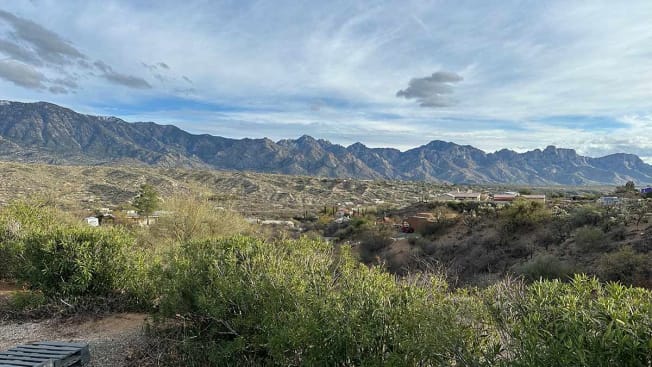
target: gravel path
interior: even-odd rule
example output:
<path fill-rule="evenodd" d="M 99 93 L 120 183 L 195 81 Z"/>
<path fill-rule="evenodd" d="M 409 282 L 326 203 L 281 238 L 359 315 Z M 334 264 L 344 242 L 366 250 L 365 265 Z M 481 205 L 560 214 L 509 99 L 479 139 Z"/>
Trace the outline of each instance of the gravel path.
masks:
<path fill-rule="evenodd" d="M 127 367 L 129 358 L 135 348 L 141 343 L 143 335 L 143 326 L 147 316 L 143 314 L 126 313 L 112 315 L 90 320 L 47 320 L 39 322 L 0 323 L 0 350 L 4 350 L 19 344 L 47 340 L 85 342 L 90 343 L 91 367 Z"/>

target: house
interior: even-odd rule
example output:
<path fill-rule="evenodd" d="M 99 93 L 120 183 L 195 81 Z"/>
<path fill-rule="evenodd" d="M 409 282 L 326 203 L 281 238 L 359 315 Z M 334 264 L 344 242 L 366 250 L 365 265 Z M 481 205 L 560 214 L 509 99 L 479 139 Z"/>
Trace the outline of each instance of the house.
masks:
<path fill-rule="evenodd" d="M 622 201 L 622 199 L 618 197 L 610 196 L 602 196 L 604 197 L 600 197 L 597 201 L 598 204 L 602 206 L 612 206 L 620 204 Z"/>
<path fill-rule="evenodd" d="M 481 193 L 475 192 L 450 192 L 445 194 L 445 195 L 449 196 L 453 199 L 451 200 L 466 201 L 480 201 L 481 195 Z"/>
<path fill-rule="evenodd" d="M 508 193 L 504 194 L 494 194 L 493 197 L 493 201 L 496 202 L 510 202 L 514 201 L 517 197 L 518 196 L 513 193 Z"/>

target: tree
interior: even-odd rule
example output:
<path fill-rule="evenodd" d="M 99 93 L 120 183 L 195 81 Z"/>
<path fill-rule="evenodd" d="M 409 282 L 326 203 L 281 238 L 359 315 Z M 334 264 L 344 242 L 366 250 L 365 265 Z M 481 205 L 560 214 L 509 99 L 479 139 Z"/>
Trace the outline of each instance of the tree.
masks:
<path fill-rule="evenodd" d="M 625 191 L 629 192 L 632 191 L 636 191 L 635 185 L 633 181 L 628 181 L 625 185 Z"/>
<path fill-rule="evenodd" d="M 468 233 L 472 233 L 473 229 L 481 222 L 479 216 L 477 215 L 475 210 L 471 210 L 470 212 L 464 214 L 462 218 L 462 220 L 464 224 L 468 229 Z"/>
<path fill-rule="evenodd" d="M 632 209 L 635 218 L 636 224 L 636 229 L 639 230 L 639 225 L 642 220 L 648 213 L 652 212 L 652 201 L 648 200 L 639 200 L 635 202 L 635 203 Z"/>
<path fill-rule="evenodd" d="M 147 223 L 149 226 L 149 217 L 159 206 L 160 201 L 157 193 L 153 186 L 146 184 L 141 185 L 137 194 L 133 201 L 133 205 L 137 210 L 138 214 L 146 217 Z"/>

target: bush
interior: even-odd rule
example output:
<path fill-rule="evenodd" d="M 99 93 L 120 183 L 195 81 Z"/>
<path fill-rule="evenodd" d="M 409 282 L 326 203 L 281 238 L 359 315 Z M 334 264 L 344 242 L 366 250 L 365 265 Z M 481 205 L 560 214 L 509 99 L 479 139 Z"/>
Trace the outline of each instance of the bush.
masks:
<path fill-rule="evenodd" d="M 602 215 L 599 211 L 592 207 L 588 206 L 582 206 L 571 212 L 571 217 L 570 215 L 569 221 L 573 228 L 577 228 L 585 226 L 598 226 L 602 221 Z"/>
<path fill-rule="evenodd" d="M 504 334 L 504 366 L 510 366 L 649 366 L 652 362 L 650 343 L 652 336 L 652 292 L 639 288 L 629 288 L 615 283 L 604 285 L 585 276 L 576 276 L 572 282 L 548 281 L 536 282 L 528 287 L 507 283 L 498 284 L 486 291 L 487 302 L 495 318 L 496 325 Z"/>
<path fill-rule="evenodd" d="M 18 274 L 24 248 L 23 239 L 31 234 L 41 232 L 46 232 L 51 230 L 62 223 L 66 223 L 70 222 L 69 218 L 65 215 L 52 207 L 39 202 L 17 201 L 0 210 L 0 278 L 15 279 Z"/>
<path fill-rule="evenodd" d="M 652 285 L 652 262 L 649 254 L 637 253 L 630 247 L 626 246 L 615 252 L 602 255 L 598 261 L 598 274 L 602 279 L 612 281 L 619 281 L 625 284 L 632 284 L 642 286 L 648 286 Z"/>
<path fill-rule="evenodd" d="M 450 209 L 458 213 L 469 212 L 476 210 L 478 210 L 480 203 L 475 201 L 464 201 L 460 202 L 454 201 L 448 201 L 447 203 L 446 201 L 446 206 Z"/>
<path fill-rule="evenodd" d="M 515 266 L 516 273 L 522 275 L 530 281 L 542 279 L 564 279 L 573 273 L 571 266 L 555 257 L 554 255 L 548 254 L 539 254 L 529 261 L 525 263 Z"/>
<path fill-rule="evenodd" d="M 427 237 L 431 237 L 438 236 L 443 234 L 455 224 L 455 220 L 447 220 L 440 220 L 433 222 L 431 222 L 424 226 L 419 232 L 422 236 Z"/>
<path fill-rule="evenodd" d="M 505 234 L 517 232 L 521 232 L 533 229 L 545 221 L 551 218 L 551 214 L 546 210 L 543 204 L 534 201 L 516 200 L 508 207 L 501 212 L 502 222 L 502 228 L 501 232 Z"/>
<path fill-rule="evenodd" d="M 358 236 L 360 242 L 358 246 L 358 250 L 361 260 L 366 263 L 371 263 L 380 253 L 384 249 L 390 245 L 393 241 L 391 237 L 391 230 L 387 229 L 386 230 L 370 229 L 371 230 L 366 230 Z"/>
<path fill-rule="evenodd" d="M 129 246 L 133 245 L 133 239 L 126 233 L 116 229 L 108 230 L 85 227 L 61 227 L 46 233 L 33 233 L 23 239 L 24 251 L 19 280 L 26 282 L 33 288 L 40 290 L 47 296 L 71 296 L 106 295 L 123 286 L 126 276 L 128 258 L 126 251 Z"/>
<path fill-rule="evenodd" d="M 199 196 L 185 195 L 178 195 L 167 199 L 163 208 L 169 214 L 161 216 L 158 221 L 144 230 L 139 237 L 141 241 L 156 246 L 188 241 L 192 239 L 203 239 L 236 235 L 246 233 L 252 233 L 254 227 L 235 211 L 216 208 L 214 203 L 207 199 Z"/>
<path fill-rule="evenodd" d="M 20 312 L 36 309 L 44 305 L 48 302 L 47 298 L 40 292 L 16 292 L 10 296 L 8 305 L 10 310 Z"/>
<path fill-rule="evenodd" d="M 589 252 L 599 251 L 608 247 L 608 242 L 604 233 L 601 229 L 598 228 L 585 226 L 577 230 L 575 234 L 575 242 L 578 249 L 582 251 Z"/>
<path fill-rule="evenodd" d="M 418 276 L 401 283 L 379 268 L 361 265 L 352 257 L 348 248 L 343 246 L 337 253 L 325 243 L 304 240 L 288 242 L 266 243 L 249 238 L 239 238 L 190 242 L 170 254 L 160 271 L 162 300 L 160 308 L 162 316 L 182 321 L 185 339 L 179 346 L 183 360 L 177 363 L 185 365 L 282 365 L 287 366 L 310 365 L 443 365 L 476 363 L 491 338 L 481 338 L 485 325 L 474 322 L 474 311 L 482 308 L 471 296 L 447 293 L 445 282 L 436 277 Z"/>

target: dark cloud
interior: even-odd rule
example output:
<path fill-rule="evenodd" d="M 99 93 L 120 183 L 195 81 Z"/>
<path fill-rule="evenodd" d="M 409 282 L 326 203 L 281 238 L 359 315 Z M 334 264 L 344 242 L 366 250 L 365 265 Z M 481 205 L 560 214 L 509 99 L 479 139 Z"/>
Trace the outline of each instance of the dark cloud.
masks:
<path fill-rule="evenodd" d="M 146 68 L 150 72 L 152 77 L 156 79 L 162 83 L 166 83 L 175 82 L 179 78 L 170 75 L 169 70 L 170 72 L 170 66 L 164 62 L 159 62 L 151 64 L 148 64 L 144 62 L 141 62 L 142 66 Z M 189 81 L 189 79 L 182 77 L 184 80 Z"/>
<path fill-rule="evenodd" d="M 158 67 L 154 64 L 149 64 L 142 62 L 141 61 L 141 65 L 147 69 L 151 72 L 152 72 L 156 71 Z"/>
<path fill-rule="evenodd" d="M 48 80 L 45 75 L 29 65 L 13 60 L 0 60 L 0 78 L 9 81 L 16 85 L 30 89 L 45 89 L 45 84 Z"/>
<path fill-rule="evenodd" d="M 85 60 L 78 60 L 77 63 L 81 68 L 88 69 L 92 69 L 92 65 L 88 62 Z"/>
<path fill-rule="evenodd" d="M 0 39 L 0 52 L 6 55 L 15 60 L 21 61 L 32 65 L 41 66 L 43 63 L 39 58 L 34 52 L 15 43 L 4 39 Z"/>
<path fill-rule="evenodd" d="M 54 94 L 67 94 L 68 92 L 68 90 L 60 86 L 52 86 L 48 88 L 49 91 Z"/>
<path fill-rule="evenodd" d="M 98 60 L 93 63 L 93 64 L 96 68 L 103 72 L 112 72 L 112 68 L 101 60 Z"/>
<path fill-rule="evenodd" d="M 84 59 L 87 57 L 55 33 L 44 28 L 38 24 L 26 19 L 18 17 L 8 12 L 0 10 L 0 18 L 8 23 L 13 29 L 12 35 L 17 39 L 29 44 L 39 57 L 47 62 L 59 65 L 69 64 L 78 59 Z"/>
<path fill-rule="evenodd" d="M 79 76 L 73 72 L 67 71 L 66 68 L 80 68 L 90 70 L 97 70 L 101 73 L 87 72 L 87 75 L 102 77 L 110 82 L 131 88 L 142 89 L 148 89 L 152 86 L 144 79 L 139 77 L 115 72 L 111 66 L 100 60 L 90 64 L 87 56 L 57 34 L 28 19 L 21 18 L 11 13 L 0 10 L 0 24 L 5 23 L 9 26 L 5 38 L 0 38 L 0 53 L 11 58 L 0 62 L 0 77 L 22 87 L 41 90 L 46 90 L 56 94 L 65 93 L 79 88 L 78 82 Z M 170 69 L 167 64 L 160 62 L 151 66 L 155 69 L 159 68 Z M 50 75 L 56 74 L 61 77 L 50 80 L 38 69 L 44 70 Z"/>
<path fill-rule="evenodd" d="M 72 89 L 77 89 L 78 85 L 73 77 L 68 77 L 64 78 L 59 78 L 52 80 L 52 83 Z"/>
<path fill-rule="evenodd" d="M 92 64 L 103 73 L 100 76 L 109 81 L 113 83 L 125 86 L 130 88 L 141 89 L 151 89 L 152 87 L 145 79 L 138 77 L 115 72 L 111 67 L 99 59 Z"/>
<path fill-rule="evenodd" d="M 141 89 L 151 89 L 152 87 L 147 81 L 139 77 L 123 74 L 111 71 L 102 75 L 105 79 L 113 83 L 125 86 L 130 88 Z"/>
<path fill-rule="evenodd" d="M 184 75 L 183 77 L 182 75 L 182 79 L 183 79 L 190 84 L 193 84 L 192 80 L 188 78 L 188 77 Z"/>
<path fill-rule="evenodd" d="M 171 68 L 166 63 L 162 62 L 158 62 L 154 64 L 149 64 L 142 62 L 141 63 L 142 65 L 150 71 L 153 72 L 157 71 L 159 68 L 168 70 Z"/>
<path fill-rule="evenodd" d="M 407 99 L 416 99 L 421 107 L 445 107 L 453 105 L 455 101 L 449 96 L 454 92 L 453 83 L 457 83 L 463 80 L 461 76 L 453 72 L 439 71 L 428 77 L 411 79 L 407 88 L 403 90 L 399 90 L 396 94 L 397 97 L 403 97 Z"/>

